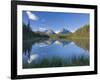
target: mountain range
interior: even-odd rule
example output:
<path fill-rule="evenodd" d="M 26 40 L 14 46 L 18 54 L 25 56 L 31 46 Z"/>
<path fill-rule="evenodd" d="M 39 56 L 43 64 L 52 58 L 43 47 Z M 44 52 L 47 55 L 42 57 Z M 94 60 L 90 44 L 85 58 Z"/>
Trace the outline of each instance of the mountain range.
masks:
<path fill-rule="evenodd" d="M 36 33 L 47 34 L 47 35 L 54 34 L 65 34 L 72 33 L 70 31 L 64 28 L 63 28 L 57 33 L 55 32 L 51 29 L 46 30 L 42 31 L 35 31 Z"/>
<path fill-rule="evenodd" d="M 44 33 L 49 35 L 50 34 L 56 34 L 53 30 L 49 29 L 50 30 L 45 30 Z"/>

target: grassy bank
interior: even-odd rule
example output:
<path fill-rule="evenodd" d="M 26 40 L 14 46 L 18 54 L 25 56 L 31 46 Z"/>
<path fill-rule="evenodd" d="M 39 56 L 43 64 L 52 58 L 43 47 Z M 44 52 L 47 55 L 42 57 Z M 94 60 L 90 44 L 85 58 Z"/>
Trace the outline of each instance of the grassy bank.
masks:
<path fill-rule="evenodd" d="M 72 66 L 84 66 L 89 65 L 89 58 L 85 58 L 84 56 L 76 57 L 74 56 L 73 58 L 69 59 L 66 58 L 65 60 L 59 57 L 53 57 L 52 59 L 44 58 L 43 60 L 36 64 L 37 63 L 33 64 L 32 63 L 30 64 L 26 63 L 28 64 L 24 63 L 23 64 L 23 68 L 38 68 L 51 67 L 62 67 L 67 66 L 65 67 Z"/>

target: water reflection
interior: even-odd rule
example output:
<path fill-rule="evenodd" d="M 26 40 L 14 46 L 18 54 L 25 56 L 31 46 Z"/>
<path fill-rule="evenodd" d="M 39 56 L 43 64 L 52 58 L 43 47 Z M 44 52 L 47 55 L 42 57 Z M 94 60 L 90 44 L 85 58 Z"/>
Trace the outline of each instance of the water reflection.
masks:
<path fill-rule="evenodd" d="M 37 54 L 33 54 L 31 55 L 30 56 L 27 61 L 29 62 L 27 63 L 30 63 L 39 57 L 38 56 Z"/>
<path fill-rule="evenodd" d="M 73 40 L 76 45 L 88 51 L 89 51 L 89 47 L 90 43 L 89 44 L 89 39 L 75 39 L 77 40 Z"/>
<path fill-rule="evenodd" d="M 87 42 L 86 44 L 83 41 L 78 43 L 78 41 L 76 42 L 61 40 L 44 40 L 46 41 L 42 41 L 34 42 L 30 41 L 28 42 L 26 41 L 22 44 L 24 44 L 23 47 L 24 47 L 23 50 L 23 68 L 34 68 L 49 67 L 70 66 L 86 65 L 89 65 L 89 50 L 88 46 L 87 46 L 83 46 L 84 44 L 87 45 L 85 44 L 89 45 L 88 44 Z M 81 46 L 78 45 L 80 45 L 81 43 Z M 74 61 L 76 62 L 73 62 Z"/>

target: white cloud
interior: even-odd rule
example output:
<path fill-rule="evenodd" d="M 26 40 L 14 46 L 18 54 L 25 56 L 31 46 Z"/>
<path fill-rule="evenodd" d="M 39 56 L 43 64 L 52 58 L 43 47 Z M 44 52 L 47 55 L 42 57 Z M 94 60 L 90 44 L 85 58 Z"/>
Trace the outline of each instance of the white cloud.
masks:
<path fill-rule="evenodd" d="M 45 31 L 46 29 L 47 28 L 39 27 L 40 32 L 41 31 Z"/>
<path fill-rule="evenodd" d="M 29 18 L 30 19 L 36 21 L 38 20 L 38 17 L 36 15 L 29 11 L 26 12 Z"/>

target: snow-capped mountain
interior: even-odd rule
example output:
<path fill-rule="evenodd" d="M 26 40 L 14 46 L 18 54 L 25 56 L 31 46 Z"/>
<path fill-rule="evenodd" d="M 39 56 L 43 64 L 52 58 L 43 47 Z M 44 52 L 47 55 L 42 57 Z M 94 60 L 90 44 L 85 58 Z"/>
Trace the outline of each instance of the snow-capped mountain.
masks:
<path fill-rule="evenodd" d="M 65 34 L 70 33 L 70 31 L 64 28 L 62 29 L 57 33 L 60 34 Z"/>
<path fill-rule="evenodd" d="M 47 34 L 55 34 L 55 32 L 53 30 L 49 29 L 50 30 L 45 30 L 44 33 Z"/>
<path fill-rule="evenodd" d="M 63 34 L 72 33 L 70 31 L 64 28 L 63 27 L 60 31 L 56 32 L 55 33 L 52 29 L 48 29 L 43 31 L 34 31 L 37 33 L 49 35 L 50 34 Z"/>

